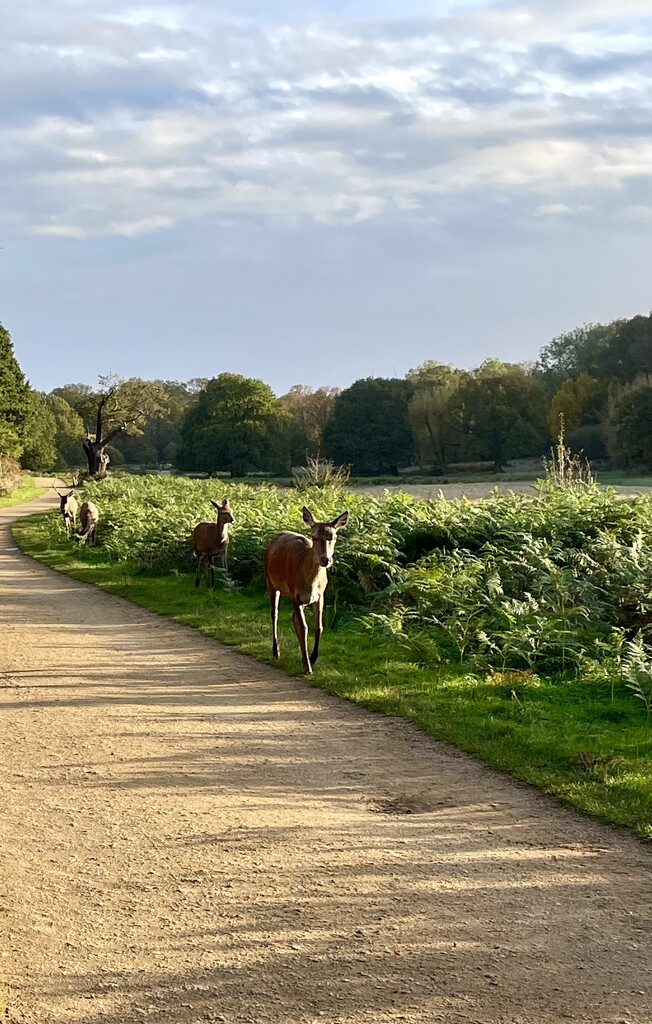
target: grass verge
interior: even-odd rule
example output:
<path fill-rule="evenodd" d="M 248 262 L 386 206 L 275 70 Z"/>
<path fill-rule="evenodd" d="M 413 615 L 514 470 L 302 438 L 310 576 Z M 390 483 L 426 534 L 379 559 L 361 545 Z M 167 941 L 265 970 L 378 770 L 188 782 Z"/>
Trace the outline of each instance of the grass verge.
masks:
<path fill-rule="evenodd" d="M 451 743 L 601 821 L 629 827 L 642 838 L 652 839 L 652 726 L 642 706 L 619 679 L 610 678 L 603 668 L 577 679 L 532 676 L 519 671 L 482 676 L 470 674 L 451 664 L 419 665 L 394 641 L 378 641 L 355 620 L 342 618 L 325 633 L 313 684 L 376 712 L 407 718 L 428 734 Z M 287 601 L 281 617 L 281 662 L 272 663 L 267 596 L 259 592 L 195 591 L 190 564 L 188 573 L 154 576 L 135 572 L 128 564 L 110 562 L 102 549 L 72 548 L 63 541 L 53 545 L 45 526 L 49 512 L 19 520 L 13 527 L 14 538 L 23 551 L 52 568 L 198 630 L 264 663 L 273 664 L 296 676 L 300 671 L 298 648 L 291 625 Z"/>
<path fill-rule="evenodd" d="M 9 495 L 5 496 L 0 496 L 0 508 L 23 504 L 28 502 L 38 497 L 46 492 L 47 488 L 37 486 L 31 477 L 23 477 L 18 488 Z"/>

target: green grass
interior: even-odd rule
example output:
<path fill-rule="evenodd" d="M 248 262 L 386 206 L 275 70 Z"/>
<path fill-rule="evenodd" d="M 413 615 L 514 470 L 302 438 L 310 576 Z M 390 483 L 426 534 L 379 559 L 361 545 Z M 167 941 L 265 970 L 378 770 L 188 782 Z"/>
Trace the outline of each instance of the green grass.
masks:
<path fill-rule="evenodd" d="M 407 718 L 428 734 L 450 742 L 519 779 L 535 785 L 569 805 L 600 820 L 632 828 L 641 838 L 652 839 L 652 727 L 642 706 L 619 679 L 610 678 L 605 667 L 571 680 L 558 676 L 544 678 L 518 671 L 481 676 L 448 664 L 425 667 L 417 665 L 397 641 L 370 635 L 355 619 L 340 618 L 334 628 L 327 628 L 312 684 L 375 711 Z M 261 591 L 194 591 L 191 562 L 186 573 L 155 576 L 138 573 L 130 564 L 111 562 L 103 549 L 73 548 L 62 539 L 54 542 L 46 524 L 49 513 L 32 516 L 15 524 L 13 532 L 19 547 L 48 566 L 196 629 L 257 659 L 296 675 L 300 673 L 298 646 L 291 627 L 288 602 L 281 613 L 281 663 L 272 663 L 267 597 Z"/>
<path fill-rule="evenodd" d="M 8 496 L 0 496 L 0 508 L 23 504 L 28 502 L 38 497 L 46 492 L 47 488 L 39 487 L 35 485 L 33 478 L 26 476 L 22 478 L 19 487 Z"/>

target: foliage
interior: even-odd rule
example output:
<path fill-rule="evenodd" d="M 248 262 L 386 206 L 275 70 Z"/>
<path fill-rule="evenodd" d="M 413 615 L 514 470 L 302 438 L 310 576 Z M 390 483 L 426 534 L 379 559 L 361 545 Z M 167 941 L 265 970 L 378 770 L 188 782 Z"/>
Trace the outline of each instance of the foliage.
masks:
<path fill-rule="evenodd" d="M 21 480 L 21 469 L 19 464 L 15 459 L 0 454 L 0 496 L 6 496 L 10 495 L 20 486 Z"/>
<path fill-rule="evenodd" d="M 615 449 L 626 465 L 640 465 L 652 469 L 652 388 L 650 380 L 648 385 L 629 391 L 622 399 L 618 407 L 616 419 L 616 434 Z"/>
<path fill-rule="evenodd" d="M 189 536 L 197 522 L 211 516 L 210 501 L 229 497 L 236 518 L 229 551 L 231 574 L 238 583 L 263 588 L 262 557 L 267 538 L 282 529 L 303 530 L 301 508 L 306 503 L 323 519 L 348 509 L 351 520 L 340 536 L 329 596 L 338 613 L 367 617 L 370 627 L 397 638 L 422 661 L 452 661 L 503 669 L 576 672 L 590 661 L 613 661 L 618 630 L 636 630 L 652 622 L 652 502 L 649 497 L 627 500 L 588 484 L 580 490 L 543 488 L 537 497 L 498 494 L 482 502 L 417 501 L 401 493 L 378 498 L 333 487 L 304 492 L 249 485 L 169 477 L 129 478 L 90 482 L 83 492 L 101 508 L 103 556 L 148 571 L 186 571 L 191 565 Z M 53 540 L 61 526 L 56 515 L 51 522 Z"/>
<path fill-rule="evenodd" d="M 322 387 L 316 390 L 304 385 L 295 385 L 279 400 L 283 408 L 290 414 L 298 429 L 298 435 L 304 442 L 304 451 L 315 459 L 324 446 L 324 429 L 332 415 L 335 401 L 340 392 L 340 388 Z"/>
<path fill-rule="evenodd" d="M 608 324 L 587 324 L 566 333 L 555 339 L 541 351 L 539 363 L 545 381 L 554 390 L 560 386 L 564 379 L 586 373 L 596 378 L 613 378 L 621 382 L 632 381 L 639 373 L 652 373 L 652 314 L 614 321 Z"/>
<path fill-rule="evenodd" d="M 178 457 L 178 466 L 184 470 L 213 472 L 228 471 L 235 477 L 244 476 L 248 471 L 287 472 L 289 468 L 288 424 L 289 418 L 269 386 L 260 380 L 229 373 L 223 373 L 209 382 L 186 414 L 181 425 L 181 444 Z"/>
<path fill-rule="evenodd" d="M 82 418 L 72 406 L 63 398 L 53 392 L 45 398 L 46 404 L 54 419 L 54 442 L 57 453 L 57 462 L 55 469 L 64 470 L 69 467 L 78 467 L 83 463 L 84 455 L 82 444 L 84 436 L 84 426 Z"/>
<path fill-rule="evenodd" d="M 99 378 L 99 391 L 80 401 L 77 408 L 85 421 L 87 437 L 83 444 L 88 463 L 88 471 L 91 476 L 105 474 L 107 462 L 104 458 L 106 446 L 120 433 L 137 436 L 142 434 L 144 425 L 148 418 L 158 416 L 166 410 L 166 394 L 159 382 L 143 380 L 139 378 L 123 379 L 115 375 L 107 375 Z"/>
<path fill-rule="evenodd" d="M 409 382 L 397 379 L 366 378 L 357 381 L 336 398 L 332 416 L 324 430 L 325 454 L 336 463 L 351 465 L 353 472 L 359 474 L 367 471 L 397 474 L 400 466 L 410 464 L 414 454 L 414 442 L 406 410 L 414 388 Z"/>
<path fill-rule="evenodd" d="M 557 442 L 551 449 L 550 459 L 543 458 L 546 482 L 552 488 L 579 488 L 592 485 L 594 481 L 588 461 L 579 453 L 573 453 L 570 447 L 566 447 L 564 435 L 564 417 L 560 413 L 559 420 L 559 430 Z"/>
<path fill-rule="evenodd" d="M 27 469 L 38 472 L 48 472 L 55 468 L 57 463 L 56 434 L 56 423 L 55 418 L 44 396 L 37 392 L 31 391 L 29 397 L 29 412 L 25 428 L 25 438 L 21 462 L 22 466 Z"/>
<path fill-rule="evenodd" d="M 652 714 L 652 662 L 651 651 L 644 641 L 642 634 L 639 632 L 633 640 L 624 643 L 622 652 L 621 661 L 622 668 L 627 687 L 631 690 L 632 694 L 644 704 L 648 722 Z"/>
<path fill-rule="evenodd" d="M 0 456 L 18 458 L 22 452 L 25 432 L 30 413 L 30 388 L 16 359 L 10 334 L 0 322 Z"/>
<path fill-rule="evenodd" d="M 536 376 L 518 364 L 503 363 L 497 360 L 488 360 L 466 377 L 457 393 L 461 414 L 463 429 L 474 438 L 479 447 L 478 455 L 492 459 L 498 472 L 511 458 L 543 451 L 547 435 L 544 398 Z"/>
<path fill-rule="evenodd" d="M 455 386 L 431 384 L 416 389 L 408 404 L 408 418 L 418 444 L 421 460 L 429 462 L 432 466 L 434 471 L 442 474 L 448 471 L 449 454 L 455 445 L 459 432 L 459 417 L 452 401 L 455 394 Z"/>
<path fill-rule="evenodd" d="M 350 477 L 349 467 L 344 466 L 336 467 L 331 460 L 316 458 L 308 456 L 305 467 L 301 467 L 295 474 L 293 481 L 294 487 L 301 491 L 308 491 L 312 488 L 321 488 L 337 486 L 346 486 Z"/>
<path fill-rule="evenodd" d="M 559 421 L 559 416 L 563 416 L 564 422 L 569 433 L 587 422 L 599 422 L 604 413 L 605 392 L 597 379 L 584 372 L 577 377 L 566 379 L 551 399 L 547 420 L 551 435 L 555 437 Z"/>

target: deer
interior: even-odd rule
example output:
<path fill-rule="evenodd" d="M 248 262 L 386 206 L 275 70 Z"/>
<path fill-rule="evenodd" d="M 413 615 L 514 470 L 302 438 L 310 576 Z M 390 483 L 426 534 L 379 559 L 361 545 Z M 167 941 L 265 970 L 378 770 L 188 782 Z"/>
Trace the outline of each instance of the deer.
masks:
<path fill-rule="evenodd" d="M 82 505 L 80 511 L 80 518 L 82 530 L 76 537 L 77 543 L 84 543 L 91 540 L 96 542 L 96 527 L 99 520 L 99 511 L 96 505 L 90 501 L 85 501 Z"/>
<path fill-rule="evenodd" d="M 74 494 L 74 488 L 67 494 L 59 492 L 55 485 L 53 486 L 60 499 L 60 509 L 64 522 L 67 535 L 76 528 L 76 520 L 78 508 L 78 503 Z"/>
<path fill-rule="evenodd" d="M 215 572 L 214 559 L 219 555 L 223 570 L 228 571 L 228 549 L 229 539 L 228 526 L 236 522 L 227 497 L 220 504 L 211 499 L 211 503 L 217 511 L 217 522 L 201 522 L 194 528 L 192 537 L 193 549 L 193 554 L 197 560 L 197 567 L 195 579 L 195 588 L 199 587 L 202 564 L 206 565 L 210 588 L 215 589 Z"/>
<path fill-rule="evenodd" d="M 289 597 L 292 602 L 292 621 L 299 643 L 304 674 L 311 674 L 318 657 L 320 638 L 323 632 L 323 616 L 324 594 L 328 581 L 328 570 L 333 564 L 334 551 L 338 532 L 348 521 L 349 514 L 346 510 L 330 522 L 317 521 L 310 510 L 304 505 L 302 512 L 303 521 L 311 527 L 311 537 L 288 531 L 278 533 L 268 542 L 264 555 L 264 570 L 271 607 L 273 645 L 272 650 L 274 659 L 281 657 L 278 639 L 278 610 L 281 596 Z M 308 631 L 304 610 L 308 604 L 312 607 L 315 629 L 313 652 L 308 656 Z"/>

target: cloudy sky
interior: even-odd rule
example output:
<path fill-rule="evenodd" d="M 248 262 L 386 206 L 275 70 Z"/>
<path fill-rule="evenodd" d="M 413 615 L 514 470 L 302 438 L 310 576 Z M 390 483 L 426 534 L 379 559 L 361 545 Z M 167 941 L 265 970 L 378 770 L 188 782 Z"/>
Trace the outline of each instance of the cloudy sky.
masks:
<path fill-rule="evenodd" d="M 345 386 L 363 375 L 399 376 L 428 357 L 471 367 L 492 354 L 510 360 L 532 359 L 551 337 L 584 321 L 602 321 L 651 310 L 652 302 L 652 26 L 650 0 L 278 0 L 28 0 L 0 0 L 3 44 L 0 85 L 0 318 L 13 334 L 18 359 L 35 387 L 47 390 L 68 380 L 93 383 L 101 372 L 185 380 L 229 370 L 263 378 L 280 394 L 294 383 Z"/>

